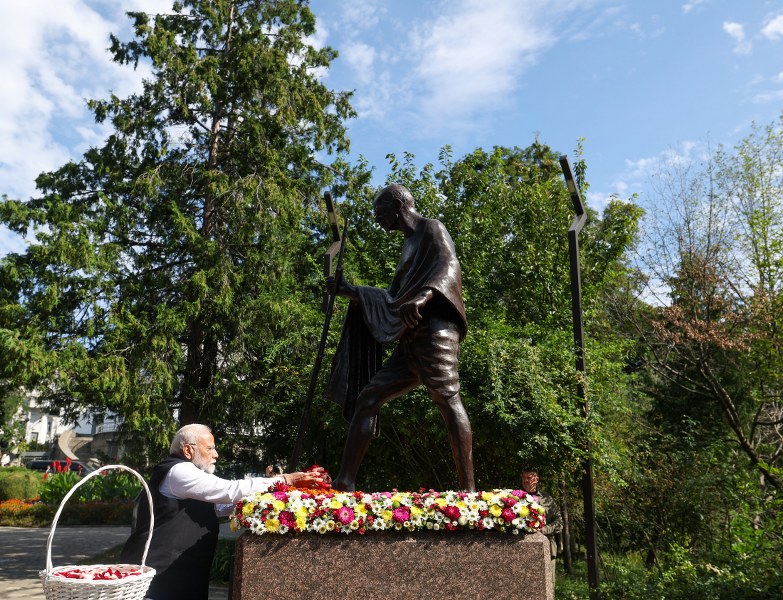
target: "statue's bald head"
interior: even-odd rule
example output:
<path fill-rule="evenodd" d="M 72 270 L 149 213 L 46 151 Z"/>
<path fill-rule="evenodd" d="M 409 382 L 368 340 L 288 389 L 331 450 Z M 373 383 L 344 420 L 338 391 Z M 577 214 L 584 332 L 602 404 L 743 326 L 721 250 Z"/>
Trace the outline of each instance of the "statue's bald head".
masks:
<path fill-rule="evenodd" d="M 399 184 L 392 184 L 385 187 L 378 192 L 374 199 L 374 205 L 381 203 L 387 203 L 399 209 L 414 210 L 415 206 L 414 198 L 409 190 L 405 187 Z"/>

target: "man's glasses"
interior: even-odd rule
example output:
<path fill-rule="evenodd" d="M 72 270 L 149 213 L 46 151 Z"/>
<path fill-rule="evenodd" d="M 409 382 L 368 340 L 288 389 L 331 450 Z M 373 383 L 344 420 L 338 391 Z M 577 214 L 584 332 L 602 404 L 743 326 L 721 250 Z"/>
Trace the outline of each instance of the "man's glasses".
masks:
<path fill-rule="evenodd" d="M 212 451 L 216 449 L 217 448 L 213 445 L 209 445 L 211 446 L 207 446 L 206 449 L 208 451 Z M 198 448 L 198 444 L 192 443 L 187 443 L 184 445 L 190 446 L 196 448 Z"/>

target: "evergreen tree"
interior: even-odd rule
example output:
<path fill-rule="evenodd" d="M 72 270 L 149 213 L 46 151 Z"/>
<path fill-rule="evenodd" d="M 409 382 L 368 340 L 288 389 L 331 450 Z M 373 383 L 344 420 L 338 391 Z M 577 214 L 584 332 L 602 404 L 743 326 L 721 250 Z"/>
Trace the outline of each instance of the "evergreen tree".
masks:
<path fill-rule="evenodd" d="M 278 404 L 297 400 L 318 320 L 318 289 L 310 259 L 318 232 L 309 225 L 315 201 L 333 172 L 312 157 L 348 149 L 344 121 L 353 116 L 348 93 L 333 92 L 317 76 L 337 55 L 331 48 L 317 49 L 307 41 L 315 32 L 315 19 L 306 2 L 291 0 L 192 0 L 175 3 L 170 14 L 131 13 L 136 37 L 128 43 L 111 37 L 113 61 L 132 66 L 148 60 L 153 72 L 137 95 L 89 101 L 97 122 L 111 124 L 111 133 L 102 146 L 89 149 L 80 160 L 37 177 L 38 196 L 27 202 L 3 198 L 0 220 L 19 234 L 33 227 L 37 240 L 24 253 L 6 256 L 0 266 L 0 376 L 41 389 L 50 404 L 72 418 L 84 407 L 118 412 L 139 447 L 165 445 L 174 426 L 200 421 L 215 426 L 217 438 L 230 429 L 241 446 L 242 433 L 255 435 L 280 411 Z"/>

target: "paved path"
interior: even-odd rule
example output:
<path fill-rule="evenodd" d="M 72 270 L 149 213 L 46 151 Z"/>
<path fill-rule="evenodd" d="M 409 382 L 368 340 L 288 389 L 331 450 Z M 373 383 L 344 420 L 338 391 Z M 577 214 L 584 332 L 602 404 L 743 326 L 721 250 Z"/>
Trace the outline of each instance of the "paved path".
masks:
<path fill-rule="evenodd" d="M 46 547 L 50 528 L 30 528 L 0 527 L 0 597 L 4 600 L 44 600 L 43 590 L 37 573 L 46 567 Z M 116 527 L 77 527 L 57 526 L 52 545 L 52 566 L 75 564 L 123 543 L 128 537 L 130 530 L 128 526 Z M 227 600 L 227 588 L 210 588 L 210 600 Z M 221 526 L 221 537 L 236 537 L 228 530 L 227 525 Z"/>

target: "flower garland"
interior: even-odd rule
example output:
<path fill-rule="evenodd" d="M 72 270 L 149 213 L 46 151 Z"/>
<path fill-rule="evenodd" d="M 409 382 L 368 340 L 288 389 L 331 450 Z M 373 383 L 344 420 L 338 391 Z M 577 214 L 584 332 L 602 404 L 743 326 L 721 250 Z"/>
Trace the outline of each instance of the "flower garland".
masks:
<path fill-rule="evenodd" d="M 537 497 L 520 490 L 505 489 L 476 492 L 435 491 L 403 492 L 397 491 L 373 493 L 299 489 L 277 484 L 268 491 L 252 494 L 237 502 L 230 519 L 231 530 L 236 531 L 245 528 L 258 535 L 307 532 L 322 534 L 395 530 L 399 531 L 446 530 L 494 530 L 516 534 L 539 531 L 545 524 L 545 510 L 538 502 Z"/>

